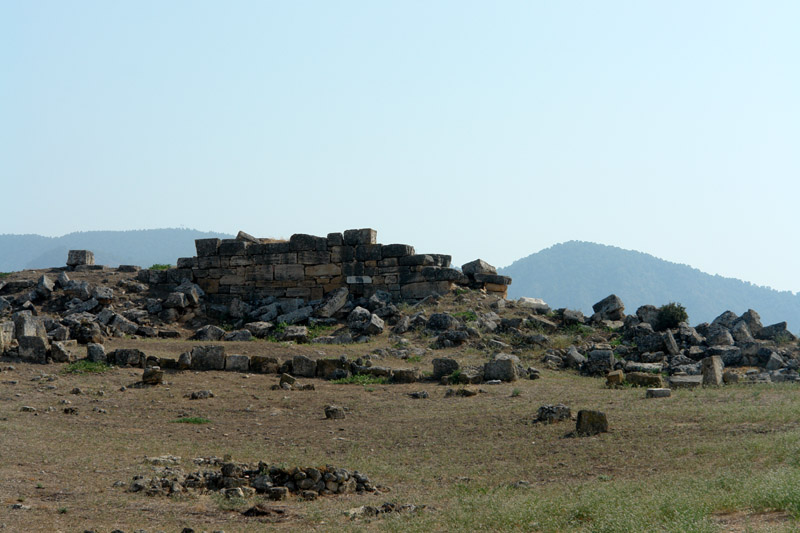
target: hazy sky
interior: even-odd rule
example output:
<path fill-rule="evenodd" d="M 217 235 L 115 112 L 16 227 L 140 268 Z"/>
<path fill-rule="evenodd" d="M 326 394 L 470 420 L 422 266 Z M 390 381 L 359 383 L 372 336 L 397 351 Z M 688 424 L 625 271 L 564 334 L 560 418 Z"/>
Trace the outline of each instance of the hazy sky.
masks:
<path fill-rule="evenodd" d="M 576 239 L 635 249 L 707 271 L 785 290 L 800 291 L 800 249 L 796 240 L 800 175 L 800 3 L 795 1 L 561 1 L 481 2 L 451 1 L 120 2 L 0 1 L 0 232 L 57 235 L 83 230 L 181 227 L 279 237 L 299 233 L 325 234 L 359 226 L 377 228 L 379 243 L 412 243 L 419 252 L 451 253 L 457 265 L 479 256 L 499 267 L 556 243 Z"/>

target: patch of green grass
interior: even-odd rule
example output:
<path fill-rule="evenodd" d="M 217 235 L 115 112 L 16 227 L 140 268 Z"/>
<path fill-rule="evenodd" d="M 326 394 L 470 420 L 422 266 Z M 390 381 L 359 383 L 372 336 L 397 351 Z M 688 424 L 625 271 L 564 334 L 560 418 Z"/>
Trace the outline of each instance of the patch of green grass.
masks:
<path fill-rule="evenodd" d="M 99 362 L 93 362 L 86 360 L 83 360 L 68 364 L 62 372 L 75 374 L 94 373 L 101 373 L 111 369 L 107 364 Z"/>
<path fill-rule="evenodd" d="M 149 270 L 168 270 L 173 267 L 171 266 L 173 265 L 163 264 L 154 264 L 149 267 Z"/>
<path fill-rule="evenodd" d="M 406 360 L 407 362 L 414 363 L 418 363 L 422 361 L 422 356 L 420 355 L 412 355 L 414 356 L 409 356 Z"/>
<path fill-rule="evenodd" d="M 329 326 L 318 324 L 307 327 L 309 339 L 313 339 L 321 336 L 325 336 L 335 328 L 335 326 Z"/>
<path fill-rule="evenodd" d="M 476 321 L 478 317 L 475 312 L 471 310 L 466 310 L 468 311 L 464 311 L 453 313 L 453 317 L 459 318 L 467 322 L 471 322 Z"/>
<path fill-rule="evenodd" d="M 288 325 L 284 322 L 280 322 L 275 325 L 267 339 L 272 342 L 280 342 L 280 336 L 285 332 Z"/>
<path fill-rule="evenodd" d="M 176 419 L 171 421 L 171 423 L 200 424 L 208 424 L 213 422 L 206 418 L 198 416 L 194 416 L 192 417 L 184 417 Z"/>
<path fill-rule="evenodd" d="M 564 331 L 570 334 L 584 338 L 585 338 L 592 334 L 594 331 L 592 328 L 581 324 L 572 324 L 572 325 L 565 327 Z"/>
<path fill-rule="evenodd" d="M 60 514 L 65 514 L 69 511 L 68 510 L 66 507 L 62 507 L 57 510 L 57 512 Z"/>
<path fill-rule="evenodd" d="M 511 397 L 516 397 L 520 396 L 521 392 L 521 389 L 517 388 L 515 388 L 512 390 Z"/>
<path fill-rule="evenodd" d="M 3 279 L 11 275 L 11 272 L 0 272 L 0 279 Z"/>
<path fill-rule="evenodd" d="M 388 384 L 388 378 L 384 376 L 376 376 L 365 374 L 355 374 L 350 376 L 332 381 L 335 384 L 357 384 L 367 386 L 365 385 L 378 384 Z"/>
<path fill-rule="evenodd" d="M 221 494 L 213 494 L 211 497 L 219 509 L 223 511 L 239 511 L 248 505 L 248 500 L 244 498 L 228 498 Z"/>
<path fill-rule="evenodd" d="M 469 289 L 461 288 L 457 288 L 459 289 L 455 289 L 453 292 L 455 296 L 459 296 L 470 293 Z"/>

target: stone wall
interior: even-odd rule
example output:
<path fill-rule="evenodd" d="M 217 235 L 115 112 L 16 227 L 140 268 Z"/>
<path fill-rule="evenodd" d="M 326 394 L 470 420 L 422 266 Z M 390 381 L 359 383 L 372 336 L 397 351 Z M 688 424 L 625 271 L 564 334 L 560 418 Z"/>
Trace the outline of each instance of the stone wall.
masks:
<path fill-rule="evenodd" d="M 197 257 L 178 259 L 177 269 L 166 274 L 149 272 L 142 275 L 151 283 L 176 283 L 188 278 L 198 284 L 214 303 L 229 303 L 235 298 L 248 301 L 269 297 L 282 298 L 298 298 L 308 301 L 318 300 L 337 288 L 347 287 L 352 297 L 368 297 L 380 290 L 390 293 L 395 301 L 419 300 L 431 294 L 444 294 L 456 285 L 479 288 L 504 296 L 511 279 L 492 272 L 463 273 L 450 267 L 451 256 L 439 254 L 417 254 L 413 246 L 405 244 L 378 244 L 376 231 L 372 229 L 354 229 L 321 237 L 297 233 L 286 242 L 268 242 L 240 232 L 236 239 L 201 239 L 196 241 Z M 163 275 L 172 278 L 162 280 Z"/>

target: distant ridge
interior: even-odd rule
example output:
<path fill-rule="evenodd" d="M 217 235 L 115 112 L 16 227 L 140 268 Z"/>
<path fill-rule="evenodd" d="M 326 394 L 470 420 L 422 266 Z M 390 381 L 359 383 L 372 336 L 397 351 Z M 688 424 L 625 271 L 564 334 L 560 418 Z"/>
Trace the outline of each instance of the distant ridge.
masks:
<path fill-rule="evenodd" d="M 741 314 L 751 307 L 760 314 L 765 325 L 786 320 L 790 330 L 796 332 L 800 326 L 800 296 L 788 291 L 778 291 L 739 280 L 705 273 L 689 266 L 666 261 L 645 253 L 590 242 L 568 241 L 551 247 L 516 261 L 498 272 L 513 277 L 513 282 L 509 289 L 509 298 L 526 296 L 543 298 L 552 308 L 568 307 L 592 314 L 591 305 L 614 292 L 625 302 L 626 313 L 633 313 L 642 304 L 662 305 L 672 301 L 679 302 L 685 306 L 692 324 L 710 321 L 726 310 Z"/>
<path fill-rule="evenodd" d="M 8 234 L 0 235 L 0 273 L 21 270 L 62 266 L 66 264 L 67 252 L 71 249 L 87 249 L 94 252 L 96 263 L 111 266 L 130 264 L 148 267 L 154 264 L 175 264 L 177 258 L 195 256 L 194 240 L 202 238 L 231 238 L 231 235 L 212 232 L 203 232 L 191 229 L 167 228 L 163 229 L 116 231 L 92 231 L 71 233 L 60 237 L 45 237 L 38 235 L 18 235 Z"/>

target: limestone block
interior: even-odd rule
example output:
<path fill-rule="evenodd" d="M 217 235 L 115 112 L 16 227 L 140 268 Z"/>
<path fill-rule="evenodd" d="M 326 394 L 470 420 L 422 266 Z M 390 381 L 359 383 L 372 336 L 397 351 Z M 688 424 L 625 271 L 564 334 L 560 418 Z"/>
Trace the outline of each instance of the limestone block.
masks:
<path fill-rule="evenodd" d="M 191 359 L 192 369 L 197 370 L 225 370 L 225 358 L 224 347 L 209 345 L 207 346 L 198 346 L 193 348 L 191 352 Z"/>
<path fill-rule="evenodd" d="M 377 231 L 369 228 L 362 229 L 354 229 L 346 230 L 343 235 L 344 244 L 350 246 L 376 244 L 377 240 Z"/>
<path fill-rule="evenodd" d="M 605 413 L 597 411 L 583 410 L 578 412 L 576 427 L 576 433 L 581 436 L 590 436 L 605 432 L 608 432 L 608 422 Z"/>
<path fill-rule="evenodd" d="M 212 238 L 210 239 L 199 239 L 195 240 L 195 244 L 198 257 L 204 257 L 213 256 L 217 255 L 221 242 L 221 240 L 217 238 Z"/>
<path fill-rule="evenodd" d="M 355 248 L 351 246 L 333 246 L 330 251 L 331 253 L 331 262 L 335 263 L 350 262 L 355 259 Z"/>
<path fill-rule="evenodd" d="M 243 355 L 229 355 L 225 360 L 225 370 L 230 371 L 247 372 L 250 368 L 250 357 Z"/>
<path fill-rule="evenodd" d="M 298 251 L 297 256 L 297 262 L 304 265 L 317 265 L 329 263 L 331 262 L 331 254 L 327 251 Z"/>
<path fill-rule="evenodd" d="M 274 266 L 274 279 L 277 281 L 296 281 L 303 280 L 305 275 L 305 269 L 303 265 L 297 264 L 279 264 Z"/>
<path fill-rule="evenodd" d="M 82 265 L 95 265 L 95 260 L 93 252 L 86 250 L 69 250 L 68 254 L 67 265 L 72 267 Z"/>
<path fill-rule="evenodd" d="M 235 239 L 223 239 L 221 242 L 218 250 L 220 255 L 226 256 L 241 255 L 245 255 L 248 244 L 246 241 L 239 241 Z"/>
<path fill-rule="evenodd" d="M 382 254 L 382 245 L 376 244 L 364 244 L 356 246 L 355 257 L 357 261 L 378 261 L 382 259 L 381 252 Z M 373 266 L 377 266 L 377 262 L 376 264 Z"/>

